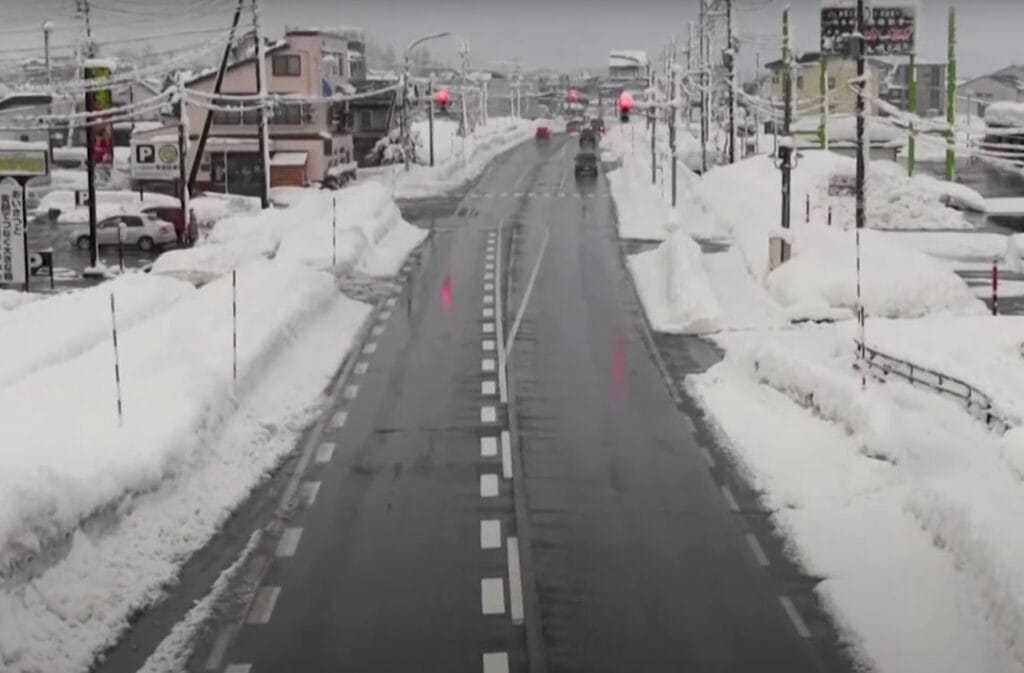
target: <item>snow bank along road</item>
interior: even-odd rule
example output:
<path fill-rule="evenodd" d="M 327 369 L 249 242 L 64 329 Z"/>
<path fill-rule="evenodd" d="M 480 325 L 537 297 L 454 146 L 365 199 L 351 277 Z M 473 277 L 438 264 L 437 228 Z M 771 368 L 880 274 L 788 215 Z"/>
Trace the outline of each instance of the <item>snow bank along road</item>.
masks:
<path fill-rule="evenodd" d="M 263 564 L 242 573 L 235 591 L 245 596 L 212 620 L 187 669 L 250 673 L 315 670 L 473 672 L 656 671 L 842 671 L 846 667 L 828 626 L 789 596 L 786 577 L 772 573 L 765 551 L 739 514 L 731 491 L 715 480 L 700 419 L 678 408 L 650 348 L 643 315 L 619 252 L 614 211 L 605 180 L 576 185 L 572 173 L 573 141 L 559 137 L 546 145 L 523 144 L 494 162 L 448 216 L 438 220 L 404 294 L 383 303 L 288 485 L 293 507 L 265 530 Z"/>

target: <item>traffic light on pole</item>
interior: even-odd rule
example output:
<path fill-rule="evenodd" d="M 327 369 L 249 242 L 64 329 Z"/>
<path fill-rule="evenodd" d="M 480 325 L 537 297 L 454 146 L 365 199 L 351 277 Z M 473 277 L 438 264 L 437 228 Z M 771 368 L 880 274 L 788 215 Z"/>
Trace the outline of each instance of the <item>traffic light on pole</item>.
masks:
<path fill-rule="evenodd" d="M 436 95 L 437 102 L 442 113 L 447 113 L 447 109 L 451 99 L 449 90 L 445 89 L 440 89 Z"/>
<path fill-rule="evenodd" d="M 619 98 L 620 121 L 627 124 L 629 121 L 629 115 L 634 103 L 632 95 L 628 92 L 623 92 Z"/>

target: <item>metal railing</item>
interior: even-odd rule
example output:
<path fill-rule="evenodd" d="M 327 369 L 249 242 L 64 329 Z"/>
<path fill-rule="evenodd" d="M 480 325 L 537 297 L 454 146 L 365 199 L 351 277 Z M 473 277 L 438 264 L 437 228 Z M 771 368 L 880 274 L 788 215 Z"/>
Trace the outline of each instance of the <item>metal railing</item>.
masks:
<path fill-rule="evenodd" d="M 858 357 L 857 362 L 863 362 L 869 370 L 881 373 L 884 377 L 893 374 L 911 383 L 959 400 L 964 404 L 971 415 L 984 423 L 990 430 L 1003 434 L 1013 425 L 998 412 L 991 397 L 968 383 L 948 375 L 884 353 L 855 340 L 855 353 Z"/>

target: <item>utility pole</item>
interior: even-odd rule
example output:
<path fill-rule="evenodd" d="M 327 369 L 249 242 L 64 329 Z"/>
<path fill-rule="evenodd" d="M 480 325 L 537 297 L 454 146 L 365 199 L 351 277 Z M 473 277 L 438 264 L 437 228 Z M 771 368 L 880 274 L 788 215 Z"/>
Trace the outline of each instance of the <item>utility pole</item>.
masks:
<path fill-rule="evenodd" d="M 827 150 L 829 145 L 828 136 L 828 125 L 827 120 L 829 111 L 828 106 L 829 87 L 828 82 L 828 58 L 823 49 L 819 56 L 819 91 L 822 97 L 820 109 L 819 134 L 819 144 L 822 149 Z"/>
<path fill-rule="evenodd" d="M 782 186 L 782 201 L 781 226 L 786 229 L 790 228 L 791 212 L 791 178 L 793 153 L 795 149 L 791 135 L 792 111 L 792 58 L 790 36 L 789 9 L 783 11 L 783 65 L 784 111 L 783 134 L 786 143 L 780 143 L 778 151 L 781 160 Z"/>
<path fill-rule="evenodd" d="M 916 56 L 913 52 L 909 57 L 909 71 L 908 76 L 909 80 L 908 85 L 909 90 L 908 103 L 909 111 L 912 116 L 909 125 L 908 150 L 908 176 L 914 176 L 916 160 L 916 134 L 914 124 L 913 115 L 917 115 L 918 103 L 917 78 Z"/>
<path fill-rule="evenodd" d="M 44 39 L 44 56 L 46 76 L 47 86 L 52 85 L 52 73 L 50 53 L 50 35 L 53 28 L 53 23 L 48 20 L 44 20 L 41 27 L 42 27 Z"/>
<path fill-rule="evenodd" d="M 708 98 L 707 94 L 708 82 L 707 73 L 706 46 L 708 42 L 706 31 L 707 27 L 707 13 L 706 0 L 700 0 L 699 27 L 699 41 L 700 59 L 699 63 L 700 75 L 699 79 L 700 87 L 700 106 L 701 116 L 700 133 L 702 174 L 707 172 L 708 114 Z"/>
<path fill-rule="evenodd" d="M 737 83 L 735 61 L 737 52 L 733 36 L 732 0 L 726 0 L 727 34 L 727 45 L 726 54 L 729 82 L 729 97 L 728 101 L 729 111 L 729 123 L 728 156 L 730 165 L 736 162 L 736 102 L 737 96 L 736 87 Z"/>
<path fill-rule="evenodd" d="M 687 83 L 686 106 L 686 114 L 687 132 L 691 131 L 692 105 L 691 97 L 689 91 L 692 85 L 692 75 L 694 60 L 693 56 L 694 48 L 694 36 L 695 26 L 692 20 L 688 22 L 688 35 L 687 58 L 686 68 L 687 70 L 686 78 Z"/>
<path fill-rule="evenodd" d="M 676 54 L 675 44 L 673 41 L 669 71 L 670 81 L 670 103 L 668 108 L 669 116 L 669 140 L 671 167 L 671 203 L 674 208 L 677 204 L 677 153 L 676 130 L 678 112 L 676 103 L 677 89 Z"/>
<path fill-rule="evenodd" d="M 651 94 L 649 107 L 650 113 L 651 157 L 651 163 L 652 185 L 657 184 L 657 163 L 656 152 L 657 128 L 656 124 L 657 120 L 657 92 L 655 88 L 656 77 L 652 66 L 649 62 L 649 90 Z"/>
<path fill-rule="evenodd" d="M 856 180 L 856 229 L 865 228 L 866 210 L 865 196 L 866 168 L 865 123 L 866 110 L 865 105 L 866 47 L 863 36 L 866 29 L 864 0 L 857 0 L 857 34 L 856 38 L 857 50 L 857 96 L 856 107 L 857 117 L 856 121 L 857 139 Z"/>
<path fill-rule="evenodd" d="M 96 119 L 92 114 L 95 110 L 95 100 L 96 93 L 92 68 L 84 67 L 84 78 L 90 88 L 86 92 L 85 108 L 87 113 L 86 122 L 87 185 L 89 200 L 88 204 L 90 232 L 90 268 L 97 269 L 99 261 L 99 254 L 97 230 L 96 183 L 96 163 L 95 148 L 96 142 L 95 123 Z M 88 65 L 88 61 L 82 63 Z"/>
<path fill-rule="evenodd" d="M 946 119 L 948 127 L 948 146 L 946 152 L 946 165 L 945 176 L 947 181 L 953 181 L 955 177 L 955 131 L 954 127 L 955 119 L 956 84 L 957 80 L 955 8 L 950 6 L 948 21 L 948 53 L 947 74 Z"/>
<path fill-rule="evenodd" d="M 190 194 L 189 185 L 186 176 L 186 161 L 188 154 L 189 123 L 185 81 L 180 70 L 177 74 L 177 83 L 179 103 L 179 132 L 178 136 L 179 166 L 180 205 L 185 225 L 185 240 L 190 236 L 191 228 L 190 205 Z M 225 163 L 225 182 L 227 179 L 227 167 Z M 199 163 L 197 158 L 195 163 Z"/>
<path fill-rule="evenodd" d="M 259 113 L 258 133 L 259 137 L 259 152 L 262 164 L 263 174 L 261 189 L 261 207 L 266 210 L 270 206 L 269 195 L 271 177 L 270 172 L 270 160 L 267 113 L 268 97 L 267 77 L 265 59 L 265 46 L 261 30 L 258 0 L 252 0 L 253 24 L 256 41 L 256 77 L 262 104 Z M 196 156 L 196 162 L 200 162 L 200 157 Z"/>
<path fill-rule="evenodd" d="M 428 108 L 429 130 L 429 156 L 430 166 L 434 168 L 435 162 L 434 129 L 434 94 L 433 73 L 431 73 L 428 82 Z"/>
<path fill-rule="evenodd" d="M 97 56 L 91 25 L 91 13 L 89 0 L 76 0 L 76 5 L 82 20 L 85 33 L 84 38 L 85 46 L 83 56 L 87 58 L 91 58 Z"/>
<path fill-rule="evenodd" d="M 220 93 L 241 17 L 245 0 L 238 0 L 229 35 L 229 39 L 224 51 L 213 90 L 214 95 Z M 196 158 L 191 167 L 188 183 L 190 189 L 194 188 L 203 155 L 205 151 L 207 140 L 211 129 L 213 118 L 213 111 L 206 111 L 203 126 L 197 145 Z M 225 176 L 228 169 L 227 163 L 225 160 Z M 218 102 L 215 97 L 214 102 Z"/>
<path fill-rule="evenodd" d="M 761 133 L 760 116 L 760 104 L 753 105 L 755 134 L 754 135 L 754 154 L 760 154 L 760 137 Z M 755 83 L 758 100 L 762 95 L 761 78 L 761 66 L 760 61 L 761 55 L 759 49 L 755 56 Z"/>

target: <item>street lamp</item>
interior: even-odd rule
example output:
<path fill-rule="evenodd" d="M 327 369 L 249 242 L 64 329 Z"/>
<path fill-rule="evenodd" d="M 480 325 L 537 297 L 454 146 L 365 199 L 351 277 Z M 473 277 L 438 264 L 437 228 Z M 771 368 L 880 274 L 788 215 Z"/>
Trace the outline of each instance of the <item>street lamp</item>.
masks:
<path fill-rule="evenodd" d="M 418 46 L 428 41 L 451 36 L 452 32 L 442 32 L 421 37 L 413 40 L 406 46 L 404 57 L 404 71 L 402 83 L 402 109 L 401 113 L 403 144 L 403 156 L 406 171 L 410 170 L 410 163 L 409 159 L 411 138 L 409 121 L 407 117 L 408 93 L 411 65 L 411 52 Z M 431 121 L 430 133 L 433 134 L 432 121 Z M 433 106 L 433 101 L 429 102 Z"/>
<path fill-rule="evenodd" d="M 44 38 L 44 53 L 46 76 L 48 85 L 52 85 L 52 74 L 50 56 L 50 33 L 52 32 L 54 25 L 50 20 L 44 20 L 41 26 Z"/>

